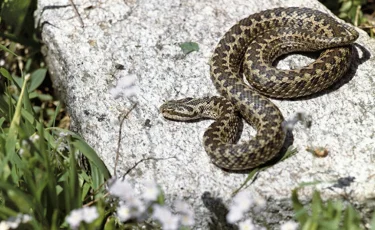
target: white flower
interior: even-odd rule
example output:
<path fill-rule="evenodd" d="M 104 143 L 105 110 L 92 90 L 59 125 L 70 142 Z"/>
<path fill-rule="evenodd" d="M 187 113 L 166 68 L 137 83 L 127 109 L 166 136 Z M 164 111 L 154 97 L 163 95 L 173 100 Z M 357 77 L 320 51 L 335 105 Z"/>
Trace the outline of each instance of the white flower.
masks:
<path fill-rule="evenodd" d="M 23 149 L 22 147 L 19 151 L 19 155 L 21 156 L 24 155 L 25 151 L 24 147 Z"/>
<path fill-rule="evenodd" d="M 0 224 L 0 230 L 9 230 L 10 228 L 10 227 L 7 222 L 8 221 L 1 221 Z"/>
<path fill-rule="evenodd" d="M 22 140 L 21 145 L 24 147 L 29 147 L 29 145 L 28 141 L 24 140 Z"/>
<path fill-rule="evenodd" d="M 77 229 L 79 227 L 80 223 L 81 222 L 83 218 L 82 214 L 83 214 L 81 210 L 79 209 L 75 210 L 72 210 L 68 216 L 66 218 L 67 223 L 69 224 L 72 229 Z"/>
<path fill-rule="evenodd" d="M 175 211 L 179 213 L 181 224 L 185 226 L 190 226 L 194 225 L 195 221 L 194 220 L 194 213 L 192 209 L 187 203 L 180 200 L 177 200 L 175 203 Z"/>
<path fill-rule="evenodd" d="M 149 202 L 156 201 L 160 193 L 160 191 L 157 185 L 154 181 L 149 181 L 145 183 L 145 189 L 143 193 L 143 197 L 145 201 L 151 201 Z"/>
<path fill-rule="evenodd" d="M 251 219 L 247 219 L 249 220 L 246 220 L 242 222 L 239 223 L 239 230 L 255 230 L 257 229 L 255 225 L 252 223 Z"/>
<path fill-rule="evenodd" d="M 59 132 L 59 137 L 63 137 L 62 138 L 69 136 L 69 133 L 64 131 L 60 131 L 62 132 Z"/>
<path fill-rule="evenodd" d="M 241 191 L 233 198 L 232 202 L 232 207 L 239 209 L 244 212 L 248 211 L 253 203 L 253 201 L 250 196 L 250 193 L 245 191 Z"/>
<path fill-rule="evenodd" d="M 108 192 L 112 195 L 117 197 L 125 201 L 133 198 L 135 195 L 134 191 L 131 185 L 128 181 L 120 179 L 115 178 L 113 183 L 110 185 L 109 186 Z"/>
<path fill-rule="evenodd" d="M 253 210 L 256 212 L 259 212 L 263 210 L 266 206 L 267 203 L 265 199 L 261 196 L 257 196 L 254 200 L 253 198 L 254 204 Z"/>
<path fill-rule="evenodd" d="M 83 221 L 85 221 L 87 223 L 91 223 L 100 216 L 99 215 L 99 214 L 96 207 L 85 207 L 83 208 L 82 209 L 82 217 Z"/>
<path fill-rule="evenodd" d="M 173 230 L 178 229 L 179 225 L 179 218 L 177 215 L 173 215 L 166 207 L 158 205 L 154 205 L 153 208 L 153 212 L 152 217 L 157 220 L 162 224 L 162 229 L 169 230 Z"/>
<path fill-rule="evenodd" d="M 21 222 L 23 223 L 27 223 L 27 222 L 31 221 L 32 217 L 31 216 L 27 214 L 23 214 L 22 216 L 21 214 Z"/>
<path fill-rule="evenodd" d="M 0 224 L 0 230 L 11 229 L 16 229 L 19 227 L 20 223 L 26 223 L 30 221 L 31 220 L 31 216 L 27 214 L 22 214 L 20 213 L 16 216 L 14 216 L 9 218 L 5 221 L 1 221 Z"/>
<path fill-rule="evenodd" d="M 71 148 L 65 143 L 59 141 L 62 141 L 58 139 L 56 142 L 57 144 L 58 142 L 57 151 L 62 152 L 66 150 L 68 150 Z"/>
<path fill-rule="evenodd" d="M 19 155 L 21 156 L 28 152 L 29 148 L 30 150 L 30 146 L 28 142 L 29 141 L 23 140 L 22 140 L 21 144 L 21 148 L 19 150 Z"/>
<path fill-rule="evenodd" d="M 10 229 L 17 229 L 20 224 L 21 223 L 25 223 L 31 220 L 31 216 L 26 214 L 22 214 L 20 213 L 16 215 L 18 216 L 8 218 L 8 220 L 6 222 Z"/>
<path fill-rule="evenodd" d="M 25 75 L 25 81 L 28 81 L 30 79 L 31 75 L 29 73 Z"/>
<path fill-rule="evenodd" d="M 33 142 L 34 143 L 41 138 L 40 137 L 38 134 L 34 134 L 36 135 L 31 135 L 33 136 L 29 137 L 29 140 Z"/>
<path fill-rule="evenodd" d="M 163 219 L 165 215 L 166 216 L 172 215 L 171 214 L 171 213 L 166 207 L 155 204 L 154 206 L 153 204 L 153 210 L 152 217 L 157 220 Z"/>
<path fill-rule="evenodd" d="M 297 230 L 299 225 L 297 225 L 299 224 L 293 221 L 288 221 L 284 223 L 280 226 L 280 230 Z"/>
<path fill-rule="evenodd" d="M 137 217 L 141 216 L 144 211 L 146 211 L 147 208 L 143 202 L 138 198 L 134 196 L 132 199 L 128 199 L 126 202 L 127 205 L 132 209 L 132 213 L 133 217 Z"/>
<path fill-rule="evenodd" d="M 124 222 L 132 218 L 131 211 L 130 207 L 126 205 L 120 205 L 117 209 L 117 215 L 120 220 L 120 221 Z"/>
<path fill-rule="evenodd" d="M 17 217 L 10 217 L 6 222 L 10 229 L 17 229 L 20 223 L 20 219 Z"/>
<path fill-rule="evenodd" d="M 226 217 L 228 223 L 232 223 L 232 224 L 238 221 L 243 218 L 245 212 L 247 212 L 250 208 L 253 203 L 253 201 L 251 198 L 249 193 L 244 191 L 241 191 L 233 198 L 232 203 L 229 208 L 229 211 Z"/>
<path fill-rule="evenodd" d="M 122 222 L 126 221 L 130 219 L 137 218 L 141 217 L 144 212 L 145 212 L 147 208 L 145 204 L 137 197 L 133 188 L 129 182 L 125 180 L 114 178 L 112 184 L 110 184 L 108 190 L 111 195 L 118 197 L 121 201 L 117 209 L 117 215 Z"/>
<path fill-rule="evenodd" d="M 120 221 L 124 222 L 130 219 L 137 218 L 141 217 L 144 212 L 145 212 L 147 208 L 143 203 L 142 201 L 135 197 L 132 198 L 135 198 L 127 201 L 120 202 L 118 207 L 117 210 L 117 216 L 119 217 Z"/>
<path fill-rule="evenodd" d="M 231 208 L 233 209 L 230 209 L 226 217 L 227 222 L 231 224 L 232 224 L 242 219 L 244 215 L 243 211 L 242 211 L 239 209 Z"/>
<path fill-rule="evenodd" d="M 162 227 L 162 229 L 169 230 L 175 230 L 175 229 L 177 230 L 179 226 L 179 217 L 175 215 L 173 215 L 168 218 L 166 218 L 161 221 Z"/>
<path fill-rule="evenodd" d="M 99 217 L 99 215 L 96 207 L 83 207 L 83 208 L 72 210 L 70 214 L 66 217 L 66 220 L 72 229 L 77 229 L 82 221 L 87 222 L 85 223 L 90 223 L 92 222 Z"/>
<path fill-rule="evenodd" d="M 193 226 L 195 222 L 194 218 L 194 214 L 192 213 L 190 214 L 179 214 L 180 221 L 183 226 Z"/>

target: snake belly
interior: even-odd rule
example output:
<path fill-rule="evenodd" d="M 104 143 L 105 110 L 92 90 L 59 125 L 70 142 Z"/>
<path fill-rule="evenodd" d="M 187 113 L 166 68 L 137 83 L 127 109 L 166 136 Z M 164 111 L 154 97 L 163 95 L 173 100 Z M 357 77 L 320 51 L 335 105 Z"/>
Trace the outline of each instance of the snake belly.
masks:
<path fill-rule="evenodd" d="M 289 7 L 291 8 L 277 8 L 263 11 L 252 15 L 238 22 L 225 33 L 214 50 L 210 63 L 210 73 L 212 81 L 219 92 L 224 98 L 217 97 L 198 99 L 191 98 L 168 102 L 161 106 L 160 111 L 167 118 L 178 120 L 187 120 L 187 115 L 196 118 L 198 113 L 206 114 L 201 116 L 217 119 L 205 132 L 203 140 L 205 149 L 214 164 L 222 168 L 232 170 L 243 170 L 256 167 L 270 160 L 278 154 L 285 140 L 286 132 L 283 126 L 284 119 L 281 112 L 267 97 L 280 98 L 294 98 L 309 95 L 329 87 L 347 71 L 350 65 L 352 50 L 352 44 L 359 36 L 355 29 L 337 21 L 327 14 L 308 8 Z M 293 70 L 279 70 L 272 65 L 276 58 L 282 55 L 297 51 L 313 52 L 322 50 L 318 59 L 305 67 Z M 234 143 L 234 136 L 237 131 L 238 126 L 235 112 L 228 113 L 233 110 L 231 106 L 249 123 L 257 130 L 257 135 L 248 141 L 241 143 Z M 244 75 L 251 86 L 247 85 L 244 81 Z M 183 112 L 177 110 L 182 107 Z M 212 112 L 202 112 L 206 110 Z"/>

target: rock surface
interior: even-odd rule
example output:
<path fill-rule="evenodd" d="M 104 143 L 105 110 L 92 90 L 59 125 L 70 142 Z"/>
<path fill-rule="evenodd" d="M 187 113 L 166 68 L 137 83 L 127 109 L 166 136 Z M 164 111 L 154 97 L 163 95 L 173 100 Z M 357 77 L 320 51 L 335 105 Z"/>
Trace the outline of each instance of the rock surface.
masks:
<path fill-rule="evenodd" d="M 169 202 L 181 198 L 189 202 L 194 208 L 196 215 L 196 228 L 207 229 L 209 225 L 215 229 L 229 229 L 221 221 L 225 209 L 217 202 L 220 198 L 227 205 L 233 191 L 241 185 L 247 177 L 247 173 L 234 173 L 223 171 L 212 164 L 201 144 L 204 131 L 211 121 L 192 123 L 173 122 L 164 119 L 159 113 L 158 108 L 164 101 L 192 96 L 198 97 L 218 94 L 210 80 L 208 62 L 212 51 L 221 36 L 238 20 L 259 11 L 276 7 L 305 6 L 328 12 L 326 8 L 316 1 L 272 0 L 266 2 L 249 0 L 166 1 L 162 0 L 116 0 L 96 1 L 82 0 L 77 6 L 84 28 L 68 0 L 39 0 L 37 16 L 46 47 L 45 54 L 55 87 L 60 93 L 71 115 L 73 128 L 97 151 L 111 172 L 116 168 L 117 176 L 129 172 L 127 177 L 138 181 L 154 179 L 161 185 Z M 292 144 L 298 151 L 295 155 L 261 172 L 253 183 L 245 189 L 255 197 L 260 196 L 266 198 L 266 209 L 254 218 L 258 221 L 264 221 L 274 228 L 291 216 L 290 200 L 291 190 L 303 182 L 322 181 L 326 183 L 300 190 L 300 194 L 305 200 L 311 197 L 312 188 L 318 188 L 325 198 L 339 198 L 344 196 L 361 207 L 364 215 L 371 206 L 366 200 L 375 197 L 375 184 L 373 176 L 375 157 L 375 118 L 374 61 L 375 43 L 362 30 L 357 41 L 357 55 L 347 76 L 332 89 L 311 98 L 300 100 L 274 100 L 286 118 L 291 118 L 298 112 L 304 112 L 312 118 L 311 129 L 299 124 L 294 128 Z M 312 60 L 300 55 L 291 55 L 279 63 L 279 68 L 288 68 L 292 65 L 304 65 Z M 195 42 L 199 44 L 199 51 L 184 55 L 179 44 L 184 42 Z M 306 147 L 323 147 L 329 151 L 326 158 L 317 158 L 307 151 Z M 122 125 L 122 135 L 119 137 L 120 118 L 136 104 Z M 242 140 L 246 140 L 255 131 L 245 125 Z M 120 156 L 116 157 L 119 138 L 121 139 Z M 336 182 L 341 178 L 351 182 L 344 185 Z"/>

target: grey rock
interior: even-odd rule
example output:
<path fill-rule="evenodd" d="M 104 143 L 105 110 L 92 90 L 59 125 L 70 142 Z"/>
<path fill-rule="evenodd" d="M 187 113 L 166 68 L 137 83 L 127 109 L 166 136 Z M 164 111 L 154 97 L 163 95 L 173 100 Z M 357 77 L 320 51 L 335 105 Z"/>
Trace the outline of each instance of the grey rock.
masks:
<path fill-rule="evenodd" d="M 247 174 L 226 172 L 213 165 L 202 147 L 202 134 L 211 121 L 195 123 L 172 122 L 164 119 L 159 113 L 158 108 L 164 101 L 192 96 L 197 97 L 217 94 L 209 76 L 208 62 L 212 51 L 221 36 L 238 20 L 259 11 L 276 7 L 305 6 L 328 12 L 326 8 L 316 1 L 274 0 L 267 1 L 241 0 L 226 1 L 208 0 L 171 1 L 157 0 L 146 1 L 138 0 L 77 1 L 77 6 L 84 28 L 68 1 L 56 0 L 39 0 L 36 16 L 41 27 L 47 61 L 54 85 L 61 95 L 71 115 L 73 128 L 97 151 L 111 172 L 116 168 L 116 175 L 122 175 L 129 170 L 127 177 L 138 181 L 155 179 L 164 190 L 168 204 L 179 198 L 186 200 L 195 208 L 197 229 L 230 229 L 235 227 L 224 224 L 225 208 L 229 203 L 233 192 L 246 180 Z M 375 154 L 375 96 L 373 72 L 375 44 L 366 33 L 358 29 L 361 37 L 357 40 L 357 55 L 347 76 L 332 89 L 304 100 L 274 100 L 286 118 L 290 119 L 299 111 L 311 116 L 312 124 L 309 129 L 298 123 L 293 130 L 293 140 L 288 139 L 298 151 L 295 155 L 259 173 L 253 183 L 244 189 L 255 197 L 262 196 L 267 200 L 265 210 L 252 217 L 256 220 L 268 223 L 272 229 L 292 216 L 290 197 L 292 189 L 304 182 L 323 181 L 324 183 L 302 189 L 300 193 L 302 199 L 309 199 L 314 188 L 321 190 L 323 198 L 345 198 L 359 206 L 365 216 L 373 205 L 367 201 L 375 196 L 374 170 Z M 313 60 L 300 55 L 291 55 L 279 63 L 279 68 L 288 68 L 295 65 L 302 66 Z M 200 50 L 185 56 L 178 44 L 191 41 L 198 42 Z M 329 151 L 328 156 L 319 159 L 305 149 L 308 147 L 323 147 Z M 135 104 L 136 105 L 122 125 L 122 136 L 119 137 L 120 118 Z M 246 125 L 241 140 L 247 140 L 255 131 Z M 116 157 L 118 138 L 121 138 L 120 157 Z"/>

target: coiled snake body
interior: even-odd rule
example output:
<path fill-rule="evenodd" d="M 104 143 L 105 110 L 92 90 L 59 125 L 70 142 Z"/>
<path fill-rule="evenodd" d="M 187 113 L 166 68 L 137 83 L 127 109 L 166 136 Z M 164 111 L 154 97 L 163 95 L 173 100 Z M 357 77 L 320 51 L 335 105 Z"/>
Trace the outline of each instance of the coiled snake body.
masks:
<path fill-rule="evenodd" d="M 222 168 L 233 170 L 241 170 L 253 168 L 270 160 L 280 151 L 285 139 L 285 129 L 283 125 L 284 118 L 279 110 L 266 96 L 276 98 L 292 98 L 304 96 L 320 91 L 330 86 L 348 70 L 352 52 L 352 44 L 359 36 L 357 31 L 353 28 L 338 22 L 328 15 L 319 11 L 307 8 L 290 7 L 292 8 L 277 8 L 260 12 L 243 19 L 236 24 L 222 37 L 214 51 L 210 63 L 210 75 L 215 86 L 223 97 L 188 98 L 166 102 L 160 108 L 161 113 L 168 119 L 183 121 L 204 118 L 211 118 L 216 120 L 204 133 L 204 146 L 213 163 Z M 317 60 L 305 67 L 293 70 L 283 70 L 277 69 L 271 64 L 281 55 L 297 51 L 311 52 L 323 50 Z M 236 144 L 235 141 L 240 122 L 239 114 L 258 131 L 256 136 L 247 142 Z M 242 73 L 245 75 L 251 87 L 245 84 Z"/>

